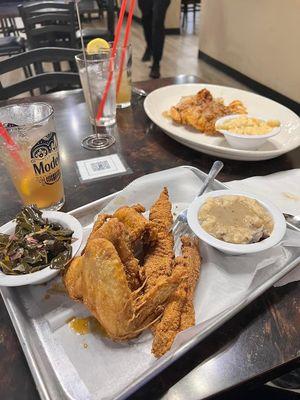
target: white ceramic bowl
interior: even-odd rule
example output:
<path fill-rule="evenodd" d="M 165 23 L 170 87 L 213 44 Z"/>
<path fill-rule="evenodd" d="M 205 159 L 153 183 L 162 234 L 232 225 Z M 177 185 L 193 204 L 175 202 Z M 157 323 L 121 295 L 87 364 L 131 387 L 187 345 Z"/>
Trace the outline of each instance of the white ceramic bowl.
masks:
<path fill-rule="evenodd" d="M 218 129 L 217 126 L 229 120 L 239 117 L 244 117 L 264 119 L 258 116 L 248 115 L 228 115 L 230 116 L 223 117 L 218 119 L 215 124 L 218 131 L 222 133 L 229 145 L 233 148 L 243 150 L 255 150 L 261 147 L 269 138 L 274 136 L 280 133 L 281 127 L 274 127 L 271 132 L 261 135 L 248 135 L 231 132 L 227 130 Z"/>
<path fill-rule="evenodd" d="M 47 267 L 39 271 L 33 273 L 22 275 L 7 275 L 0 271 L 0 286 L 20 286 L 34 284 L 39 284 L 47 281 L 55 277 L 60 271 L 55 269 L 50 269 L 50 267 Z M 78 251 L 81 245 L 83 237 L 83 229 L 79 221 L 74 217 L 69 214 L 61 212 L 53 211 L 44 211 L 42 216 L 49 219 L 50 222 L 55 222 L 60 223 L 63 227 L 68 228 L 74 231 L 73 238 L 76 239 L 72 244 L 72 257 L 74 257 Z M 12 220 L 0 228 L 0 232 L 6 234 L 13 234 L 15 231 L 16 222 Z"/>
<path fill-rule="evenodd" d="M 266 250 L 278 244 L 282 239 L 286 231 L 286 223 L 283 215 L 277 207 L 267 200 L 252 194 L 230 190 L 217 190 L 203 195 L 195 199 L 190 205 L 188 209 L 187 216 L 188 224 L 195 234 L 203 241 L 221 251 L 228 254 L 235 255 L 255 253 Z M 198 214 L 201 207 L 208 198 L 224 196 L 225 195 L 242 195 L 256 200 L 272 215 L 274 226 L 271 236 L 257 243 L 245 244 L 236 244 L 230 243 L 217 239 L 208 233 L 202 228 L 198 219 Z"/>

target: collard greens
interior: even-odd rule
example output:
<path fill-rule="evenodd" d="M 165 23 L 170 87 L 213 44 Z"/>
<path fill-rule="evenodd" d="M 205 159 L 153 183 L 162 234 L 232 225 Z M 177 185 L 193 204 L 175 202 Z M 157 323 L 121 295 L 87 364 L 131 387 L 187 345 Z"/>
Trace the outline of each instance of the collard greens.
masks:
<path fill-rule="evenodd" d="M 72 256 L 72 247 L 71 247 L 73 231 L 62 227 L 60 224 L 51 222 L 42 217 L 42 213 L 36 206 L 32 205 L 24 207 L 16 217 L 16 226 L 14 235 L 0 234 L 0 268 L 3 273 L 11 275 L 32 273 L 43 269 L 47 267 L 58 269 L 63 269 Z"/>

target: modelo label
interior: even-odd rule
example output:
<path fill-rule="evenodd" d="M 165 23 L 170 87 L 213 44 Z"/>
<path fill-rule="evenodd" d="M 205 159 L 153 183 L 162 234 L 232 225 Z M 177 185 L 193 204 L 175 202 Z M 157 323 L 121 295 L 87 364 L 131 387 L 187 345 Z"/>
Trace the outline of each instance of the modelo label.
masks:
<path fill-rule="evenodd" d="M 56 134 L 55 132 L 50 132 L 50 133 L 38 141 L 32 148 L 30 154 L 33 167 L 35 175 L 39 180 L 41 184 L 46 185 L 51 185 L 58 181 L 61 177 L 60 164 L 58 149 L 58 144 Z"/>

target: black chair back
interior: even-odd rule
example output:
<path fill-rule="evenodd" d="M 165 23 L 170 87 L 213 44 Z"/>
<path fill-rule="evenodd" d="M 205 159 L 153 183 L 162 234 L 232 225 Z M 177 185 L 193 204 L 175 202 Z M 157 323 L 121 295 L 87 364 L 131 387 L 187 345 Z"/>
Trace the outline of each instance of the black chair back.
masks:
<path fill-rule="evenodd" d="M 56 2 L 50 2 L 32 3 L 26 3 L 18 6 L 20 15 L 22 18 L 30 50 L 41 47 L 59 47 L 76 48 L 76 22 L 74 2 L 71 2 L 67 4 L 60 2 L 54 3 Z"/>
<path fill-rule="evenodd" d="M 47 87 L 47 89 L 52 88 L 52 91 L 56 91 L 69 89 L 75 86 L 80 87 L 80 80 L 78 72 L 61 72 L 63 71 L 45 72 L 43 70 L 40 74 L 28 77 L 24 80 L 5 87 L 1 86 L 1 75 L 0 76 L 0 100 L 5 100 L 23 93 L 31 91 L 38 88 L 43 89 Z M 33 64 L 39 63 L 41 66 L 43 62 L 52 63 L 59 63 L 63 61 L 73 62 L 75 57 L 79 52 L 80 50 L 63 48 L 42 48 L 25 52 L 11 57 L 0 62 L 0 68 L 1 74 L 7 73 L 26 66 L 30 67 Z"/>

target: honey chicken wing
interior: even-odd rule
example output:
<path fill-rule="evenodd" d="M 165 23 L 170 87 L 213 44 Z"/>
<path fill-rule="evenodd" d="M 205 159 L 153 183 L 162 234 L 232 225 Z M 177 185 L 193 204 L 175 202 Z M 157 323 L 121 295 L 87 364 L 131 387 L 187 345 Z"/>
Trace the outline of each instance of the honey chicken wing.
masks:
<path fill-rule="evenodd" d="M 81 279 L 82 267 L 82 262 L 83 258 L 84 257 L 80 256 L 79 257 L 75 257 L 71 262 L 68 268 L 65 272 L 63 276 L 63 281 L 68 293 L 69 297 L 73 299 L 74 300 L 81 300 L 82 298 L 82 289 L 81 285 L 82 281 Z"/>
<path fill-rule="evenodd" d="M 125 225 L 126 230 L 128 234 L 132 249 L 133 249 L 134 253 L 140 253 L 144 247 L 154 242 L 157 237 L 157 233 L 152 223 L 147 220 L 142 214 L 146 210 L 143 206 L 139 204 L 131 206 L 126 206 L 122 207 L 115 211 L 116 212 L 112 215 Z"/>
<path fill-rule="evenodd" d="M 83 259 L 82 276 L 82 298 L 84 303 L 102 325 L 109 337 L 115 340 L 126 340 L 136 336 L 154 322 L 161 312 L 161 307 L 170 296 L 178 284 L 178 277 L 174 276 L 169 278 L 161 278 L 148 294 L 145 295 L 130 291 L 122 262 L 113 244 L 106 239 L 101 238 L 99 239 L 94 239 L 88 243 Z"/>

